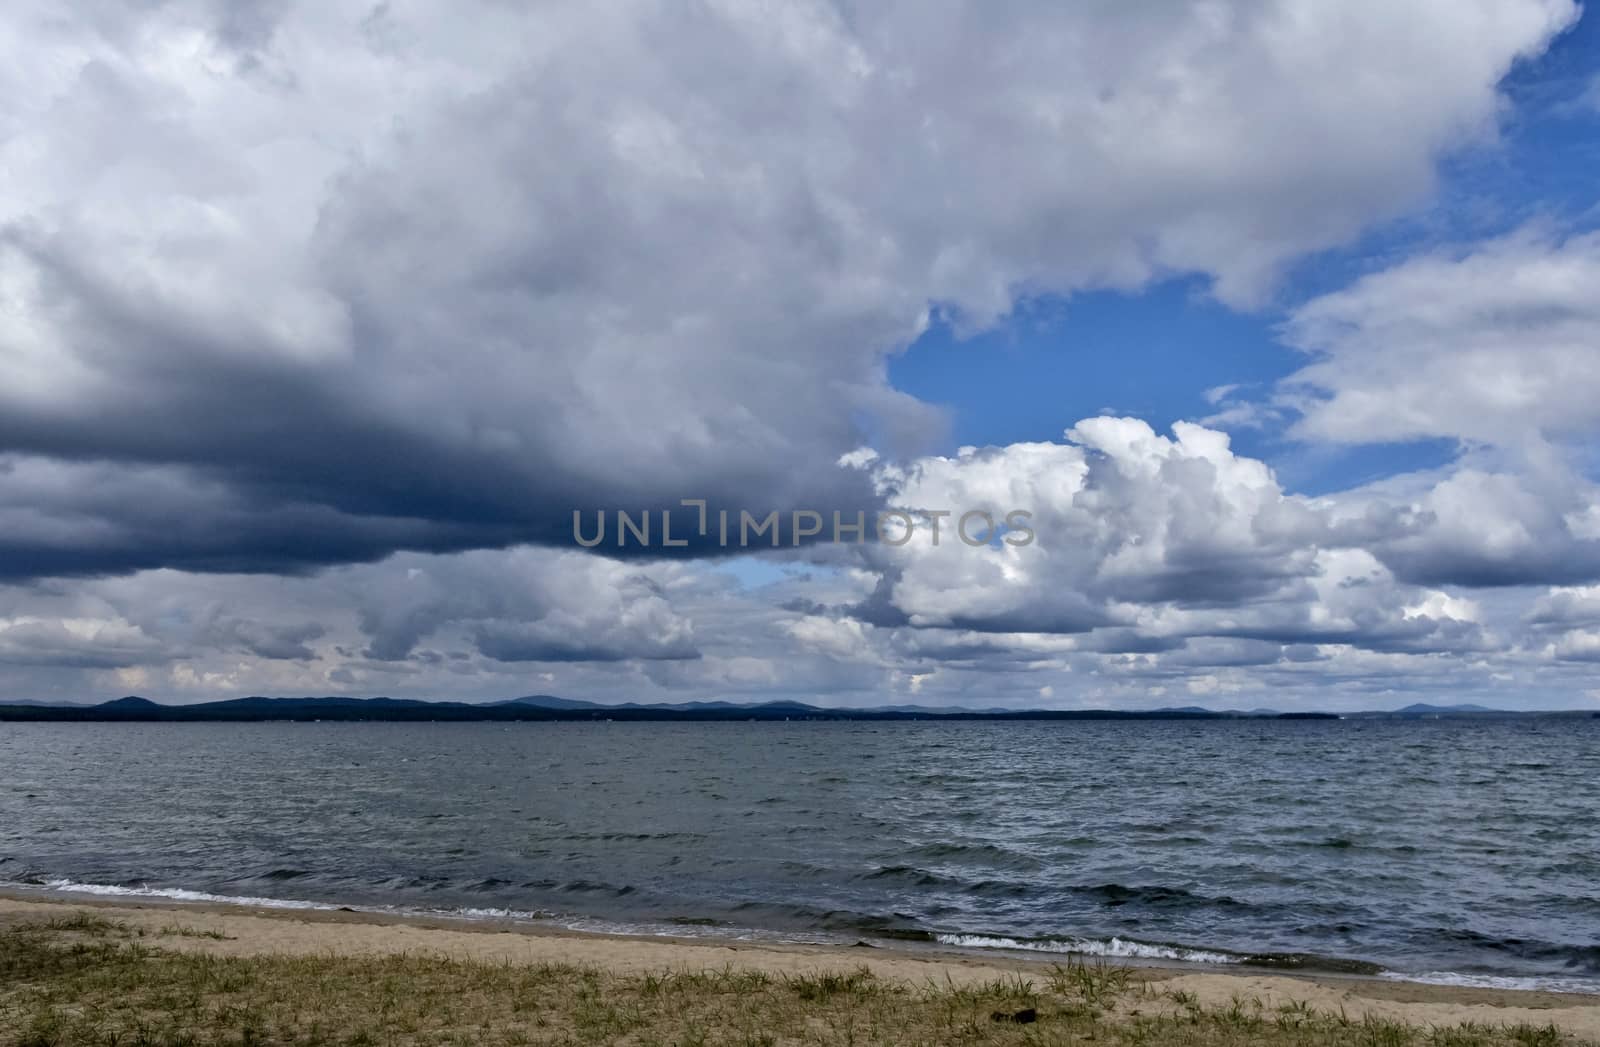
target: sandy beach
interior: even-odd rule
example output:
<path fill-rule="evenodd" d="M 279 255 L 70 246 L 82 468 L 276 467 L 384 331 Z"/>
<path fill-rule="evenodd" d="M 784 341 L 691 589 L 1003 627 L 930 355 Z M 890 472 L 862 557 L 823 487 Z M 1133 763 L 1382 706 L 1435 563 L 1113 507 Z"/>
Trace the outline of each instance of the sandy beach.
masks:
<path fill-rule="evenodd" d="M 223 957 L 433 957 L 508 965 L 573 965 L 625 975 L 673 971 L 759 972 L 777 978 L 867 970 L 883 982 L 957 987 L 1048 975 L 1051 961 L 1009 956 L 972 956 L 952 951 L 795 945 L 594 935 L 526 927 L 335 911 L 275 911 L 206 904 L 49 899 L 15 893 L 0 898 L 0 930 L 29 924 L 66 923 L 83 916 L 113 919 L 169 950 Z M 1132 969 L 1133 981 L 1146 983 L 1167 999 L 1188 999 L 1205 1008 L 1224 1008 L 1240 1000 L 1258 1001 L 1268 1012 L 1303 1006 L 1361 1021 L 1370 1018 L 1421 1026 L 1554 1026 L 1572 1038 L 1600 1042 L 1600 998 L 1567 994 L 1428 985 L 1382 979 L 1140 967 Z"/>

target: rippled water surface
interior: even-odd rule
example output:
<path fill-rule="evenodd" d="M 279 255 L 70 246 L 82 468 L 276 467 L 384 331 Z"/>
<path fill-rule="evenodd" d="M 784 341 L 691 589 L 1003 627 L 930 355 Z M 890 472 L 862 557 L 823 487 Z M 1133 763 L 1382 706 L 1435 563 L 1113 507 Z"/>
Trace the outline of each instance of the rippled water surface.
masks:
<path fill-rule="evenodd" d="M 1241 721 L 1229 722 L 610 724 L 0 724 L 0 882 L 118 892 L 187 892 L 304 902 L 511 913 L 581 926 L 815 938 L 938 937 L 951 943 L 1236 960 L 1270 953 L 1364 960 L 1407 975 L 1466 980 L 1511 979 L 1600 992 L 1600 721 L 1550 719 L 1510 722 Z"/>

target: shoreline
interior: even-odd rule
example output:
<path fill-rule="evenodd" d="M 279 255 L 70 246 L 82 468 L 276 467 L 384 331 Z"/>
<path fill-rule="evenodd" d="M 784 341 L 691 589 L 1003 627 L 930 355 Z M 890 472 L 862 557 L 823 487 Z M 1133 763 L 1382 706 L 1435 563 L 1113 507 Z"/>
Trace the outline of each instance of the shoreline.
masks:
<path fill-rule="evenodd" d="M 1363 980 L 1498 992 L 1545 993 L 1600 1001 L 1600 979 L 1564 979 L 1558 975 L 1472 974 L 1441 969 L 1413 972 L 1391 969 L 1365 959 L 1314 954 L 1234 951 L 1219 946 L 1199 946 L 1119 938 L 1014 938 L 1005 934 L 919 932 L 915 934 L 887 933 L 867 927 L 852 932 L 836 929 L 781 929 L 694 920 L 619 921 L 568 913 L 493 906 L 436 908 L 381 903 L 220 894 L 179 887 L 131 887 L 56 879 L 37 883 L 0 880 L 0 899 L 134 907 L 212 908 L 224 912 L 317 916 L 346 921 L 393 921 L 469 931 L 496 930 L 526 934 L 707 945 L 774 946 L 779 948 L 870 949 L 921 957 L 961 957 L 983 962 L 1008 960 L 1034 966 L 1071 962 L 1104 964 L 1185 973 L 1266 974 L 1339 980 Z"/>
<path fill-rule="evenodd" d="M 7 889 L 0 891 L 0 928 L 89 914 L 111 917 L 159 937 L 181 922 L 184 934 L 162 938 L 161 948 L 224 957 L 348 957 L 431 956 L 515 965 L 572 964 L 628 975 L 667 971 L 736 970 L 783 976 L 822 973 L 843 975 L 865 968 L 890 983 L 971 986 L 1003 979 L 1043 977 L 1069 957 L 1012 955 L 937 947 L 816 945 L 593 933 L 509 922 L 323 909 L 279 909 L 163 899 L 81 898 Z M 1329 1012 L 1423 1026 L 1551 1024 L 1580 1039 L 1600 1042 L 1600 997 L 1550 991 L 1452 986 L 1374 977 L 1090 959 L 1092 964 L 1130 968 L 1133 979 L 1219 1007 L 1247 997 L 1269 1006 L 1304 1005 Z"/>
<path fill-rule="evenodd" d="M 779 929 L 688 919 L 627 922 L 541 910 L 521 910 L 495 906 L 433 908 L 416 906 L 220 894 L 180 887 L 133 887 L 54 880 L 38 883 L 0 882 L 0 898 L 139 905 L 214 906 L 233 911 L 335 914 L 356 917 L 440 922 L 443 927 L 519 929 L 528 932 L 615 938 L 833 948 L 856 947 L 881 948 L 918 954 L 1015 957 L 1046 964 L 1067 958 L 1181 970 L 1211 969 L 1237 965 L 1248 970 L 1358 977 L 1383 977 L 1383 968 L 1373 963 L 1307 955 L 1231 953 L 1223 949 L 1154 943 L 1118 938 L 1072 940 L 1084 948 L 1041 948 L 1044 943 L 1065 945 L 1069 938 L 1023 938 L 979 933 L 901 932 L 865 927 L 853 932 L 836 929 Z M 1564 992 L 1549 986 L 1482 986 Z"/>

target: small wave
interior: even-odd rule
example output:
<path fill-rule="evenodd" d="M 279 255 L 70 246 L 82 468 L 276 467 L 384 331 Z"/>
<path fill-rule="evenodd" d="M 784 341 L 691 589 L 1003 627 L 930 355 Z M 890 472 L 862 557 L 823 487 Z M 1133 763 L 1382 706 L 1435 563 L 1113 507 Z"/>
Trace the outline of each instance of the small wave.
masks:
<path fill-rule="evenodd" d="M 560 926 L 568 930 L 591 934 L 701 939 L 717 942 L 758 942 L 776 944 L 828 945 L 839 944 L 835 939 L 803 932 L 768 930 L 735 926 L 718 921 L 713 924 L 702 924 L 698 922 L 684 922 L 671 918 L 662 921 L 622 922 L 576 917 L 561 921 Z"/>
<path fill-rule="evenodd" d="M 1589 995 L 1600 994 L 1600 979 L 1577 978 L 1558 976 L 1512 976 L 1446 971 L 1435 971 L 1411 973 L 1384 971 L 1381 976 L 1387 979 L 1428 984 L 1477 988 L 1572 993 Z"/>
<path fill-rule="evenodd" d="M 780 865 L 781 870 L 786 874 L 805 879 L 829 879 L 835 875 L 836 870 L 830 866 L 795 860 L 785 860 Z"/>
<path fill-rule="evenodd" d="M 489 892 L 514 885 L 512 881 L 495 877 L 489 877 L 468 885 L 463 889 L 475 893 Z"/>
<path fill-rule="evenodd" d="M 449 917 L 472 919 L 518 920 L 547 920 L 555 918 L 555 914 L 544 910 L 518 910 L 503 908 L 466 907 L 457 909 L 436 910 L 437 914 Z"/>
<path fill-rule="evenodd" d="M 615 897 L 623 897 L 634 893 L 637 889 L 631 885 L 616 885 L 603 882 L 579 879 L 560 883 L 558 889 L 564 892 L 586 894 L 608 894 Z"/>
<path fill-rule="evenodd" d="M 791 925 L 831 935 L 847 934 L 853 937 L 864 935 L 899 940 L 929 942 L 934 940 L 933 932 L 919 927 L 915 918 L 905 914 L 872 915 L 846 910 L 827 910 L 801 904 L 788 904 L 754 901 L 746 901 L 732 905 L 730 911 L 741 915 L 741 924 L 746 920 L 764 925 Z"/>
<path fill-rule="evenodd" d="M 119 885 L 84 883 L 65 879 L 55 878 L 36 883 L 19 883 L 14 886 L 41 887 L 57 891 L 101 896 L 155 898 L 186 902 L 226 904 L 267 908 L 312 909 L 338 909 L 336 905 L 306 901 L 249 896 L 222 895 L 182 888 L 167 888 L 142 885 Z"/>
<path fill-rule="evenodd" d="M 1209 896 L 1192 892 L 1182 888 L 1155 885 L 1149 886 L 1129 886 L 1115 883 L 1075 887 L 1073 892 L 1099 898 L 1104 906 L 1115 907 L 1135 903 L 1155 908 L 1233 907 L 1245 904 L 1230 896 Z"/>
<path fill-rule="evenodd" d="M 1110 958 L 1165 960 L 1193 963 L 1222 964 L 1239 964 L 1244 959 L 1240 956 L 1214 951 L 1177 946 L 1146 943 L 1114 937 L 1107 939 L 1090 939 L 1073 937 L 1029 939 L 973 934 L 937 934 L 933 937 L 938 943 L 962 948 L 997 949 L 1083 955 Z"/>
<path fill-rule="evenodd" d="M 1523 960 L 1550 965 L 1557 965 L 1584 975 L 1600 975 L 1600 945 L 1551 942 L 1542 940 L 1495 936 L 1465 928 L 1442 929 L 1436 933 L 1449 940 L 1468 944 L 1478 949 L 1511 955 Z"/>
<path fill-rule="evenodd" d="M 387 878 L 377 882 L 378 886 L 411 890 L 441 890 L 450 887 L 452 882 L 449 878 L 441 876 L 425 875 L 400 878 Z"/>
<path fill-rule="evenodd" d="M 693 832 L 639 832 L 635 833 L 615 832 L 578 832 L 552 837 L 556 840 L 583 842 L 622 842 L 626 843 L 676 840 L 689 841 L 699 841 L 705 839 L 705 834 Z"/>
<path fill-rule="evenodd" d="M 903 865 L 881 867 L 874 871 L 863 875 L 861 879 L 872 881 L 888 881 L 901 882 L 917 886 L 931 886 L 950 885 L 956 882 L 938 874 L 911 866 Z"/>
<path fill-rule="evenodd" d="M 926 862 L 943 863 L 953 860 L 993 868 L 1024 870 L 1038 869 L 1041 863 L 1035 857 L 992 843 L 935 842 L 912 848 L 905 856 Z"/>
<path fill-rule="evenodd" d="M 381 905 L 357 905 L 245 895 L 230 895 L 173 887 L 155 887 L 142 884 L 123 885 L 86 883 L 63 878 L 0 882 L 0 887 L 40 890 L 107 897 L 157 899 L 180 902 L 305 911 L 343 911 L 395 916 L 420 916 L 456 919 L 543 920 L 552 918 L 554 914 L 541 910 L 520 910 L 487 907 L 433 908 Z"/>

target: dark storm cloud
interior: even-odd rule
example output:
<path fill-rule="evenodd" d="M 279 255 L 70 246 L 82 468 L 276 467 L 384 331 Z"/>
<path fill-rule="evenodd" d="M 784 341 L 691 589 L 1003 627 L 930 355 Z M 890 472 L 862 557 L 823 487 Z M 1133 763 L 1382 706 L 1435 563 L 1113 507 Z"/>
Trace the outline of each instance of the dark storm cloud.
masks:
<path fill-rule="evenodd" d="M 1600 580 L 1600 542 L 1562 536 L 1563 540 L 1543 548 L 1531 546 L 1518 550 L 1454 548 L 1447 545 L 1431 548 L 1418 543 L 1384 550 L 1384 558 L 1398 576 L 1419 585 L 1452 585 L 1483 588 L 1540 585 L 1573 585 Z"/>
<path fill-rule="evenodd" d="M 500 662 L 614 662 L 637 658 L 674 660 L 698 658 L 701 654 L 683 637 L 670 638 L 665 642 L 624 643 L 617 638 L 573 636 L 557 631 L 534 626 L 498 623 L 480 626 L 474 632 L 474 639 L 481 653 Z"/>
<path fill-rule="evenodd" d="M 1014 633 L 1041 632 L 1059 634 L 1086 633 L 1103 626 L 1119 624 L 1115 618 L 1088 598 L 1079 594 L 1070 594 L 1072 598 L 1065 601 L 1057 600 L 1051 608 L 1020 608 L 989 614 L 967 613 L 958 608 L 940 617 L 952 628 L 993 633 Z"/>
<path fill-rule="evenodd" d="M 729 462 L 723 474 L 716 441 L 692 452 L 670 446 L 671 416 L 641 415 L 582 442 L 561 433 L 561 405 L 546 405 L 545 417 L 504 446 L 462 421 L 475 410 L 467 392 L 444 384 L 419 396 L 412 413 L 387 412 L 381 404 L 386 376 L 345 359 L 304 364 L 274 359 L 270 347 L 240 339 L 219 356 L 217 343 L 81 277 L 70 259 L 58 257 L 40 266 L 48 298 L 73 301 L 72 329 L 80 346 L 91 347 L 117 397 L 75 413 L 34 405 L 0 411 L 0 445 L 12 451 L 0 495 L 0 512 L 29 520 L 0 537 L 0 577 L 112 573 L 158 566 L 210 571 L 291 571 L 380 558 L 397 549 L 444 551 L 528 542 L 573 546 L 572 513 L 652 512 L 677 509 L 677 535 L 691 540 L 691 552 L 717 551 L 710 537 L 699 537 L 679 501 L 690 493 L 724 506 L 872 506 L 877 497 L 854 472 L 797 468 L 775 477 L 766 462 Z M 663 555 L 680 552 L 663 545 L 616 547 L 614 521 L 606 552 Z M 649 445 L 656 462 L 641 470 L 637 445 Z"/>
<path fill-rule="evenodd" d="M 309 643 L 325 636 L 327 631 L 324 626 L 314 623 L 268 625 L 246 622 L 229 623 L 229 627 L 245 650 L 259 657 L 267 659 L 305 661 L 317 656 Z"/>

